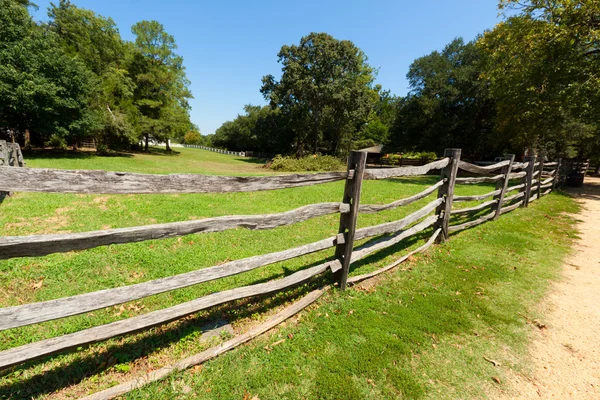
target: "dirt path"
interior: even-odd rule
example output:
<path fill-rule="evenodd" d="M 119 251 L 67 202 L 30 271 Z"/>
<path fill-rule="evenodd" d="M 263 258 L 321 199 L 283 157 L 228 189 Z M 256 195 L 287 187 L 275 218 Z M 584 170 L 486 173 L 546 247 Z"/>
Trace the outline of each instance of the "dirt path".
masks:
<path fill-rule="evenodd" d="M 536 330 L 530 352 L 533 363 L 532 373 L 527 375 L 513 374 L 507 384 L 511 390 L 493 398 L 521 399 L 600 399 L 600 178 L 586 178 L 586 185 L 582 188 L 569 190 L 583 206 L 578 227 L 581 237 L 575 244 L 573 253 L 566 261 L 563 267 L 563 279 L 553 285 L 545 302 L 541 307 L 547 329 Z"/>

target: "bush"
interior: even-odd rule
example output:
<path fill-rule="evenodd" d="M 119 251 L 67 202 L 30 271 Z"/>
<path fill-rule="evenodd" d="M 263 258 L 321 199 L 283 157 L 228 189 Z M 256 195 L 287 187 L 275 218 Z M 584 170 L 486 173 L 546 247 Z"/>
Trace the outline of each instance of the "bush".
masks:
<path fill-rule="evenodd" d="M 345 169 L 345 165 L 340 159 L 333 156 L 314 155 L 301 158 L 289 157 L 290 156 L 283 157 L 279 154 L 271 161 L 270 168 L 277 171 L 287 171 L 291 172 L 300 171 L 337 171 Z"/>
<path fill-rule="evenodd" d="M 61 137 L 56 135 L 52 135 L 48 141 L 44 144 L 48 147 L 51 147 L 55 149 L 66 150 L 67 150 L 68 146 L 66 141 L 65 139 Z"/>
<path fill-rule="evenodd" d="M 201 145 L 202 139 L 202 138 L 199 132 L 195 132 L 189 131 L 191 132 L 187 132 L 184 136 L 183 142 L 184 144 L 197 145 Z"/>

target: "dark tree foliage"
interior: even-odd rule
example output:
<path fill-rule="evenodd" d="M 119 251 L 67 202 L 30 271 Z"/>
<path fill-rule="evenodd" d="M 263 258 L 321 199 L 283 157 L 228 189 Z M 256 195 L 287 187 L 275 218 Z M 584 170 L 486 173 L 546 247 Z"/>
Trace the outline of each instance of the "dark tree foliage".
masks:
<path fill-rule="evenodd" d="M 494 137 L 495 103 L 489 92 L 489 86 L 486 81 L 479 79 L 484 67 L 484 55 L 473 42 L 465 44 L 459 37 L 447 45 L 441 52 L 435 51 L 414 61 L 407 75 L 411 90 L 409 94 L 400 101 L 395 122 L 390 135 L 391 146 L 401 151 L 432 151 L 441 154 L 445 148 L 452 147 L 462 148 L 464 157 L 475 158 L 490 156 L 503 150 L 507 144 Z"/>
<path fill-rule="evenodd" d="M 321 152 L 336 154 L 348 146 L 352 137 L 368 119 L 376 94 L 373 88 L 374 70 L 368 65 L 366 55 L 349 40 L 338 40 L 325 33 L 311 33 L 301 39 L 299 45 L 283 46 L 278 55 L 279 61 L 283 66 L 281 79 L 277 82 L 272 75 L 264 76 L 261 92 L 270 103 L 271 107 L 280 111 L 292 129 L 286 130 L 298 156 L 309 151 L 315 153 Z"/>
<path fill-rule="evenodd" d="M 39 145 L 47 144 L 58 147 L 75 146 L 78 141 L 93 137 L 101 148 L 127 148 L 146 137 L 164 141 L 174 137 L 182 137 L 190 128 L 188 100 L 191 96 L 181 58 L 173 52 L 176 47 L 174 38 L 166 33 L 157 21 L 143 21 L 135 25 L 136 43 L 123 42 L 113 20 L 76 6 L 67 0 L 49 6 L 47 25 L 33 22 L 28 10 L 33 4 L 24 0 L 0 0 L 0 122 L 0 128 L 4 131 L 12 132 L 18 140 Z"/>

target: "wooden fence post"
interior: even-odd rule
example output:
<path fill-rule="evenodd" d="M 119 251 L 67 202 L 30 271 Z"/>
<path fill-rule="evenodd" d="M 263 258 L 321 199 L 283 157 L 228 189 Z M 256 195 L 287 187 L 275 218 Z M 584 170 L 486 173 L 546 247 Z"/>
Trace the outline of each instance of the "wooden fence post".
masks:
<path fill-rule="evenodd" d="M 439 218 L 434 229 L 441 228 L 441 232 L 436 239 L 436 243 L 444 243 L 448 238 L 448 234 L 449 218 L 450 220 L 455 185 L 461 154 L 461 149 L 447 148 L 444 153 L 444 157 L 450 157 L 450 162 L 441 172 L 441 178 L 444 179 L 444 183 L 438 190 L 438 198 L 444 197 L 445 201 L 437 207 L 436 214 Z"/>
<path fill-rule="evenodd" d="M 537 180 L 537 190 L 536 188 L 537 194 L 537 199 L 541 199 L 541 187 L 542 177 L 544 165 L 544 160 L 546 156 L 546 153 L 543 153 L 538 157 L 539 161 Z"/>
<path fill-rule="evenodd" d="M 340 289 L 344 290 L 346 288 L 355 235 L 356 225 L 358 214 L 363 177 L 366 163 L 367 153 L 365 152 L 352 151 L 348 159 L 348 164 L 347 168 L 348 176 L 346 180 L 343 199 L 343 203 L 350 205 L 350 212 L 340 214 L 340 221 L 335 256 L 342 264 L 342 268 L 339 274 L 339 281 Z"/>
<path fill-rule="evenodd" d="M 512 170 L 512 166 L 515 158 L 515 154 L 511 154 L 506 157 L 509 161 L 508 165 L 502 168 L 501 173 L 505 175 L 504 179 L 502 181 L 498 181 L 496 185 L 496 190 L 502 189 L 501 190 L 500 194 L 495 196 L 496 201 L 497 200 L 495 213 L 494 220 L 498 219 L 500 216 L 500 211 L 502 207 L 504 199 L 509 182 L 509 176 Z"/>
<path fill-rule="evenodd" d="M 555 191 L 557 186 L 560 184 L 559 180 L 561 179 L 560 170 L 562 162 L 562 158 L 558 158 L 556 161 L 557 163 L 554 176 L 554 180 L 552 186 L 552 191 Z"/>
<path fill-rule="evenodd" d="M 536 156 L 528 156 L 524 158 L 524 162 L 530 162 L 526 169 L 526 176 L 524 177 L 524 181 L 525 185 L 524 190 L 523 207 L 527 207 L 529 203 L 529 199 L 531 194 L 531 189 L 533 176 L 533 172 L 535 167 Z"/>

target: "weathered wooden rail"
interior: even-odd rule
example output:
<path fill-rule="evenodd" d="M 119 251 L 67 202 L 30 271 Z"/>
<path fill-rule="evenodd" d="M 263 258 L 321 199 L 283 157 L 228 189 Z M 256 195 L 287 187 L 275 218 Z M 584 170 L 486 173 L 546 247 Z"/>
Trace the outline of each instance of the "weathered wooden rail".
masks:
<path fill-rule="evenodd" d="M 380 169 L 366 169 L 366 153 L 352 152 L 346 172 L 258 177 L 224 177 L 187 174 L 153 175 L 98 171 L 68 171 L 0 166 L 0 191 L 120 194 L 238 192 L 284 189 L 345 180 L 345 189 L 341 202 L 312 204 L 277 214 L 227 216 L 197 220 L 77 233 L 0 237 L 0 259 L 44 256 L 55 252 L 80 251 L 103 246 L 242 228 L 251 229 L 270 229 L 336 213 L 340 213 L 340 227 L 337 235 L 312 243 L 281 251 L 228 262 L 224 264 L 145 282 L 29 304 L 0 308 L 0 331 L 77 315 L 162 293 L 250 271 L 257 268 L 335 247 L 334 258 L 277 280 L 226 290 L 152 312 L 13 348 L 0 352 L 0 369 L 6 368 L 92 343 L 156 326 L 224 303 L 283 290 L 330 272 L 341 288 L 384 272 L 404 261 L 412 254 L 426 250 L 435 242 L 442 242 L 448 238 L 449 233 L 472 227 L 535 201 L 555 188 L 560 162 L 548 163 L 531 158 L 523 163 L 514 163 L 514 155 L 496 164 L 483 167 L 460 161 L 460 149 L 447 149 L 444 158 L 423 166 Z M 362 180 L 423 175 L 433 170 L 440 170 L 440 180 L 418 194 L 386 204 L 376 205 L 360 204 Z M 363 275 L 349 277 L 350 265 L 374 253 L 393 246 L 410 237 L 420 234 L 427 229 L 433 231 L 426 243 L 382 269 Z M 409 205 L 435 193 L 436 197 L 418 210 L 399 220 L 356 229 L 357 216 L 361 213 L 374 213 Z M 454 196 L 455 185 L 495 183 L 495 190 L 477 196 Z M 463 208 L 453 208 L 453 202 L 482 202 Z M 379 238 L 354 248 L 354 241 L 375 237 Z M 460 171 L 477 176 L 458 176 Z"/>

